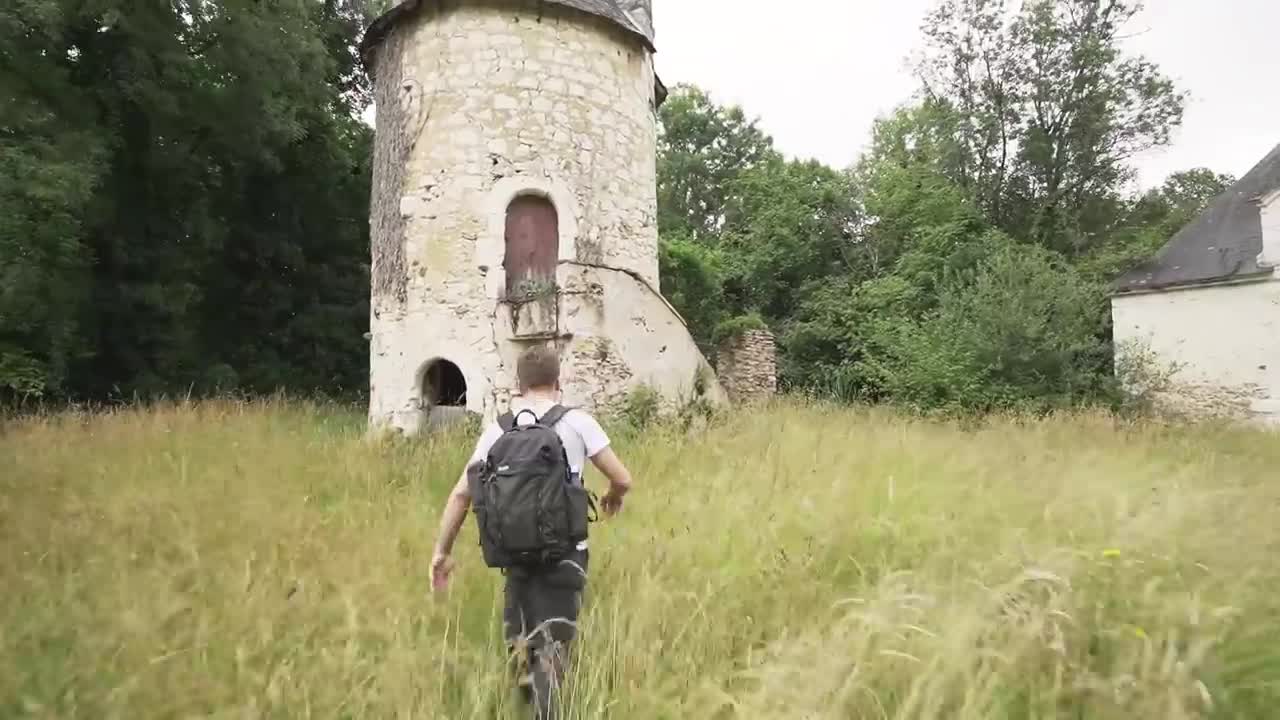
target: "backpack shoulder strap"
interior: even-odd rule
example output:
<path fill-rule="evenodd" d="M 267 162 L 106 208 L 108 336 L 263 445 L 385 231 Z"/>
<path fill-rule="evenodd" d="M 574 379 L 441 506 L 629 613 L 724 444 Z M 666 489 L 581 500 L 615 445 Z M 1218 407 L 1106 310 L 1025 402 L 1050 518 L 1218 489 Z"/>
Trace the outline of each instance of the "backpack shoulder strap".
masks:
<path fill-rule="evenodd" d="M 562 420 L 564 416 L 574 408 L 557 404 L 551 408 L 539 419 L 539 423 L 548 427 L 553 427 Z"/>
<path fill-rule="evenodd" d="M 509 411 L 504 413 L 497 418 L 497 422 L 500 428 L 504 432 L 509 432 L 515 427 L 515 415 Z"/>

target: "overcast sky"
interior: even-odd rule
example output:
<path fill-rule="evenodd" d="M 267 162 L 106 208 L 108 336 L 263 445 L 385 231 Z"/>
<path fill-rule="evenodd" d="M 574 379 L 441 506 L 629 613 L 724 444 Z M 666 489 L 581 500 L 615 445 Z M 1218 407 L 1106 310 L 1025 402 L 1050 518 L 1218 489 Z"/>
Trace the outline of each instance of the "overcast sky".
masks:
<path fill-rule="evenodd" d="M 933 0 L 654 0 L 658 72 L 669 87 L 678 82 L 693 82 L 707 89 L 719 103 L 740 103 L 749 115 L 756 115 L 782 151 L 794 157 L 814 157 L 835 167 L 850 164 L 865 149 L 873 119 L 909 99 L 917 87 L 906 66 L 908 56 L 922 47 L 921 23 Z M 1146 0 L 1146 10 L 1131 24 L 1129 46 L 1154 61 L 1191 96 L 1184 120 L 1171 145 L 1140 161 L 1140 184 L 1157 184 L 1171 172 L 1199 165 L 1240 176 L 1280 142 L 1280 53 L 1275 33 L 1280 29 L 1280 0 Z"/>

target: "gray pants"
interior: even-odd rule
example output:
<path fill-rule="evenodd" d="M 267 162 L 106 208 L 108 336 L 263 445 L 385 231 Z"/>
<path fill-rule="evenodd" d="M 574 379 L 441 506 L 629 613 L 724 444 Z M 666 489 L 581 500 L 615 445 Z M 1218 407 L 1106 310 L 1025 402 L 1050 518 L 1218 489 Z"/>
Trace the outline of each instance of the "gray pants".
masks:
<path fill-rule="evenodd" d="M 551 705 L 553 694 L 565 674 L 570 645 L 577 636 L 577 625 L 587 578 L 589 551 L 584 549 L 575 552 L 563 560 L 546 566 L 509 569 L 505 577 L 503 623 L 508 650 L 523 652 L 522 664 L 526 664 L 530 674 L 530 688 L 539 718 L 552 718 Z"/>

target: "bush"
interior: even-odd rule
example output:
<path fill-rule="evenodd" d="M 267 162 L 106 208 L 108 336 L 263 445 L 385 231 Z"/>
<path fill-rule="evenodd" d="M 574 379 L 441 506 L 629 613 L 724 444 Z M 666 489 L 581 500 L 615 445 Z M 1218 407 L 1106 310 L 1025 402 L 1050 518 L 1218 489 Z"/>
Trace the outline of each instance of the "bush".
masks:
<path fill-rule="evenodd" d="M 712 337 L 713 343 L 718 346 L 725 342 L 735 339 L 748 331 L 767 329 L 767 325 L 758 313 L 752 313 L 734 317 L 721 322 L 715 327 Z"/>
<path fill-rule="evenodd" d="M 891 398 L 917 408 L 974 411 L 1005 409 L 1043 410 L 1099 397 L 1106 389 L 1095 369 L 1108 350 L 1098 335 L 1104 318 L 1105 298 L 1102 288 L 1085 280 L 1053 252 L 1028 245 L 1001 248 L 971 271 L 944 285 L 937 310 L 917 322 L 880 320 L 874 328 L 866 366 Z"/>
<path fill-rule="evenodd" d="M 618 419 L 630 429 L 637 430 L 644 430 L 655 422 L 661 414 L 661 397 L 658 391 L 649 385 L 639 385 L 628 393 L 618 409 Z"/>
<path fill-rule="evenodd" d="M 1158 397 L 1171 389 L 1175 375 L 1181 369 L 1181 365 L 1162 361 L 1146 342 L 1126 341 L 1116 346 L 1115 359 L 1115 372 L 1112 382 L 1113 409 L 1128 415 L 1152 415 L 1158 412 Z"/>
<path fill-rule="evenodd" d="M 723 292 L 723 272 L 721 258 L 716 251 L 685 237 L 661 238 L 659 258 L 662 294 L 679 310 L 695 340 L 704 344 L 711 339 L 714 329 L 725 315 Z"/>

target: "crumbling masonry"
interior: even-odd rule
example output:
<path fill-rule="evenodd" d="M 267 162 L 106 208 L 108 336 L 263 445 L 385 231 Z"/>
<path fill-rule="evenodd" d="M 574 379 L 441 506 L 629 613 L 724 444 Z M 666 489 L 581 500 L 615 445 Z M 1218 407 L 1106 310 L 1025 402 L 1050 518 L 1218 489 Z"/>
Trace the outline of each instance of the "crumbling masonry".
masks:
<path fill-rule="evenodd" d="M 717 355 L 717 369 L 721 381 L 730 401 L 737 403 L 749 403 L 767 400 L 777 393 L 777 362 L 774 336 L 768 330 L 751 328 L 723 341 Z"/>

